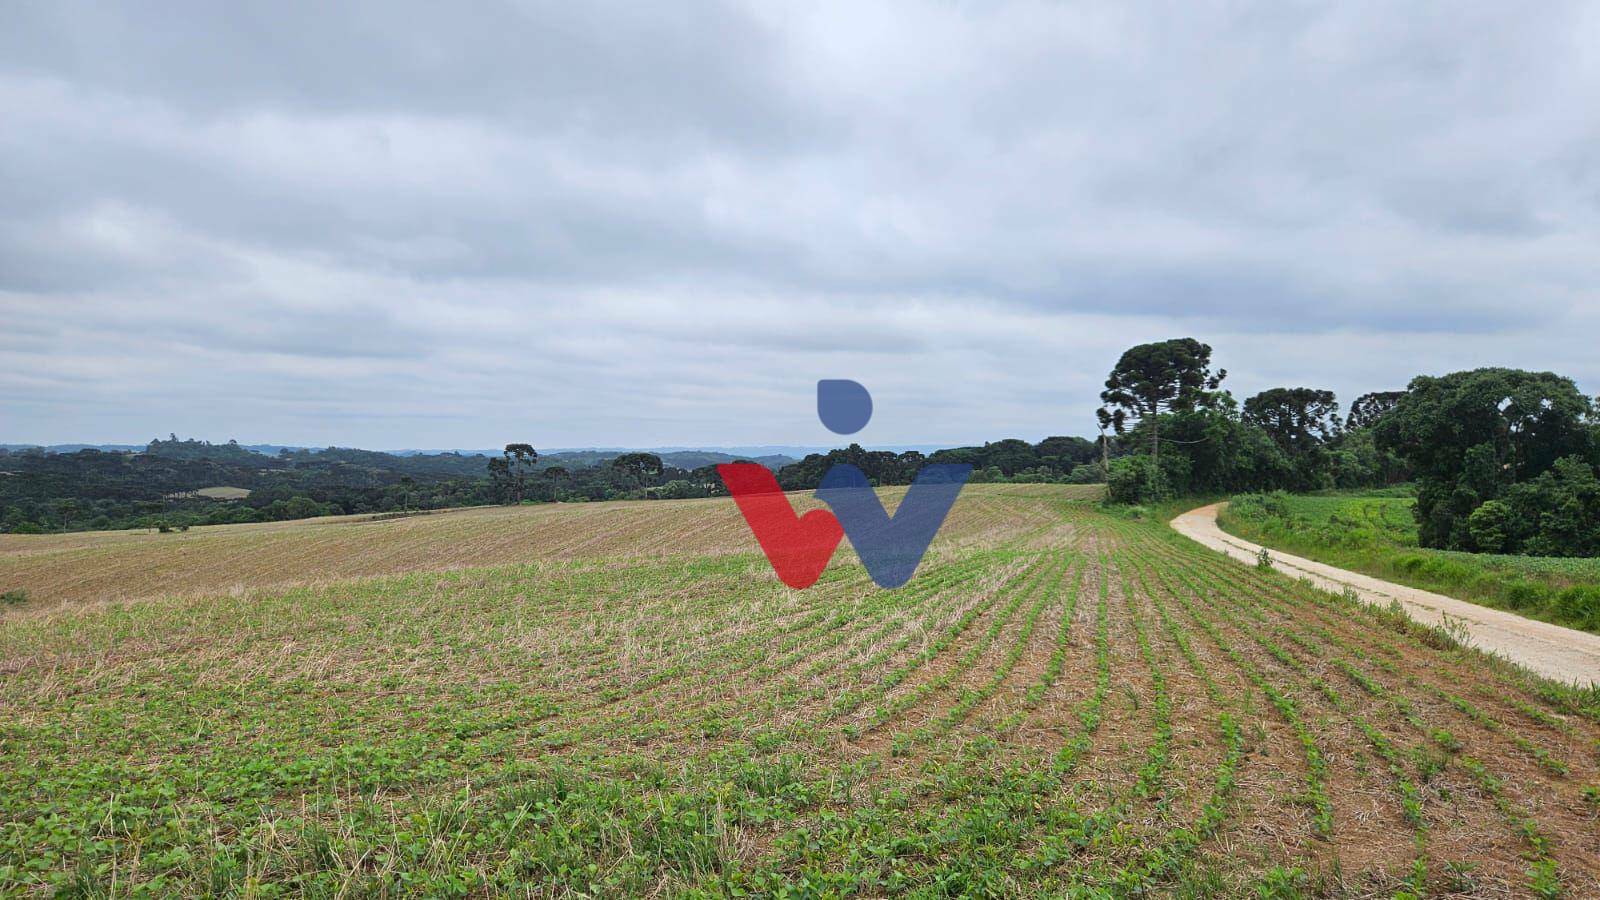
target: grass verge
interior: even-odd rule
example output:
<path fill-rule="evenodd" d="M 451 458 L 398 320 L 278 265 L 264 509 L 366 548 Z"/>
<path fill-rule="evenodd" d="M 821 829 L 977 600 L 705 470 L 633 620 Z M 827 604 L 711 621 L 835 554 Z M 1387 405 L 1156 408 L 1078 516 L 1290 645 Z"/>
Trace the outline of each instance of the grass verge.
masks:
<path fill-rule="evenodd" d="M 1308 495 L 1250 494 L 1234 497 L 1217 519 L 1222 529 L 1238 537 L 1336 566 L 1569 627 L 1600 633 L 1600 560 L 1477 554 L 1419 548 L 1411 510 L 1415 499 L 1399 489 L 1381 491 Z"/>

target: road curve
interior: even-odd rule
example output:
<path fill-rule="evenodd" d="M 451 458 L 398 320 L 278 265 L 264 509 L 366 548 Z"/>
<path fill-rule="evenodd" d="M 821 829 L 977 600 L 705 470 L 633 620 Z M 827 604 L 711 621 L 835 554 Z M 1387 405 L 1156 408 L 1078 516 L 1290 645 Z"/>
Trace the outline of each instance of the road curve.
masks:
<path fill-rule="evenodd" d="M 1415 620 L 1432 625 L 1442 624 L 1445 616 L 1465 624 L 1474 647 L 1493 652 L 1545 677 L 1576 684 L 1600 683 L 1600 636 L 1535 620 L 1428 591 L 1389 582 L 1267 548 L 1276 569 L 1289 575 L 1306 579 L 1318 587 L 1338 593 L 1349 587 L 1365 602 L 1387 606 L 1397 599 Z M 1253 565 L 1262 546 L 1223 532 L 1215 521 L 1222 502 L 1185 512 L 1171 521 L 1171 526 L 1181 534 L 1236 559 Z"/>

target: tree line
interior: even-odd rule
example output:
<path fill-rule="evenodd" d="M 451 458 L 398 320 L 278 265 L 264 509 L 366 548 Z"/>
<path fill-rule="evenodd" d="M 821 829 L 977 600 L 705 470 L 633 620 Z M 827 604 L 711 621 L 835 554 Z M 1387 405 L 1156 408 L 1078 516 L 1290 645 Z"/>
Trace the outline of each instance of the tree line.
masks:
<path fill-rule="evenodd" d="M 1343 419 L 1332 391 L 1303 387 L 1275 387 L 1238 402 L 1223 386 L 1227 370 L 1212 369 L 1211 348 L 1192 337 L 1130 347 L 1108 374 L 1097 415 L 1102 426 L 1122 438 L 1129 451 L 1111 462 L 1106 478 L 1111 501 L 1132 504 L 1157 502 L 1181 495 L 1363 487 L 1415 481 L 1420 544 L 1427 547 L 1482 552 L 1586 557 L 1600 552 L 1600 425 L 1594 401 L 1579 391 L 1572 379 L 1552 373 L 1492 367 L 1413 379 L 1404 390 L 1373 391 L 1356 399 Z"/>
<path fill-rule="evenodd" d="M 868 450 L 854 444 L 782 465 L 783 458 L 763 458 L 785 490 L 813 490 L 831 466 L 849 462 L 879 485 L 909 484 L 928 463 L 970 463 L 974 482 L 1106 482 L 1110 502 L 1142 505 L 1182 496 L 1416 484 L 1420 541 L 1424 546 L 1468 551 L 1566 556 L 1600 555 L 1600 427 L 1595 404 L 1568 378 L 1551 373 L 1489 368 L 1414 378 L 1404 389 L 1369 392 L 1355 399 L 1344 417 L 1333 391 L 1310 387 L 1273 387 L 1238 402 L 1225 386 L 1227 371 L 1212 366 L 1212 348 L 1192 337 L 1133 346 L 1120 356 L 1105 380 L 1097 438 L 1053 436 L 1035 443 L 1013 438 L 929 453 Z M 529 442 L 511 442 L 497 455 L 440 454 L 403 456 L 356 449 L 288 450 L 271 457 L 236 445 L 179 439 L 152 440 L 143 452 L 0 450 L 0 531 L 25 532 L 256 522 L 341 513 L 396 513 L 473 505 L 712 497 L 725 493 L 711 454 L 585 453 L 542 457 Z M 218 485 L 247 489 L 244 499 L 218 500 L 194 495 L 195 490 Z"/>
<path fill-rule="evenodd" d="M 406 457 L 346 448 L 311 451 L 284 450 L 271 456 L 248 450 L 233 442 L 217 444 L 173 437 L 151 441 L 142 452 L 83 450 L 73 453 L 50 453 L 40 450 L 0 451 L 0 532 L 27 533 L 90 529 L 167 528 L 294 519 L 333 514 L 401 511 L 493 503 L 482 475 L 483 457 L 455 454 Z M 196 492 L 221 486 L 249 492 L 242 499 L 213 499 Z"/>
<path fill-rule="evenodd" d="M 697 451 L 663 453 L 582 451 L 543 455 L 529 442 L 509 442 L 500 454 L 422 454 L 406 456 L 351 448 L 285 449 L 268 456 L 231 442 L 216 444 L 173 436 L 151 441 L 141 452 L 86 449 L 72 453 L 0 449 L 0 532 L 39 533 L 94 529 L 184 529 L 193 526 L 287 520 L 335 514 L 395 514 L 474 505 L 714 497 L 726 493 L 715 463 L 737 461 L 729 455 Z M 876 484 L 908 484 L 924 464 L 948 462 L 973 464 L 975 481 L 1104 481 L 1099 457 L 1115 452 L 1083 438 L 1051 437 L 1037 443 L 1011 439 L 931 453 L 870 451 L 855 445 L 795 461 L 777 455 L 752 461 L 774 468 L 786 489 L 814 489 L 827 469 L 839 462 L 858 464 Z M 223 486 L 250 492 L 240 499 L 212 499 L 195 492 Z"/>
<path fill-rule="evenodd" d="M 676 466 L 667 461 L 735 460 L 726 454 L 696 452 L 599 454 L 587 451 L 541 457 L 530 443 L 511 443 L 497 455 L 451 453 L 402 455 L 350 448 L 286 449 L 269 456 L 230 442 L 220 444 L 174 437 L 152 440 L 142 452 L 89 449 L 55 454 L 41 449 L 0 450 L 0 533 L 43 533 L 76 530 L 135 529 L 182 530 L 192 526 L 276 521 L 339 514 L 394 514 L 501 503 L 570 502 L 715 496 L 723 490 L 714 465 Z M 249 495 L 218 500 L 196 492 L 221 487 L 240 489 Z M 761 457 L 763 464 L 790 460 L 786 457 Z"/>
<path fill-rule="evenodd" d="M 1079 437 L 1051 436 L 1035 444 L 1019 439 L 1005 439 L 984 444 L 939 450 L 929 454 L 913 451 L 900 452 L 867 450 L 856 444 L 822 454 L 811 454 L 778 472 L 778 483 L 786 490 L 815 489 L 828 470 L 837 464 L 847 463 L 860 468 L 874 485 L 909 485 L 923 466 L 931 464 L 972 464 L 974 482 L 1057 482 L 1098 483 L 1104 481 L 1104 470 L 1097 464 L 1103 454 L 1097 442 Z"/>

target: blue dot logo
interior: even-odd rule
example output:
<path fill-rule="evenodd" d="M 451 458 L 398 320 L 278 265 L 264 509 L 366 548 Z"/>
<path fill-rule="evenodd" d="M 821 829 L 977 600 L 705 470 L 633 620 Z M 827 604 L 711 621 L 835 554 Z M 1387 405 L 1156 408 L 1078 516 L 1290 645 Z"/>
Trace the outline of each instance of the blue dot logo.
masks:
<path fill-rule="evenodd" d="M 871 395 L 864 386 L 854 380 L 842 379 L 824 379 L 817 382 L 817 410 L 819 418 L 828 429 L 838 434 L 852 434 L 864 428 L 871 419 L 873 409 Z"/>

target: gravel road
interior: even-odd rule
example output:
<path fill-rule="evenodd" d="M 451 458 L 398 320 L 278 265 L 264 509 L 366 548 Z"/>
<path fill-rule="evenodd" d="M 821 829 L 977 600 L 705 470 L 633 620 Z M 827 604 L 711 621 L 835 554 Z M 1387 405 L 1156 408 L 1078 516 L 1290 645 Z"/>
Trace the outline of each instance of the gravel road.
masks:
<path fill-rule="evenodd" d="M 1577 684 L 1600 683 L 1600 636 L 1535 620 L 1428 591 L 1396 584 L 1267 548 L 1276 569 L 1291 576 L 1304 578 L 1321 588 L 1338 593 L 1348 586 L 1364 601 L 1385 606 L 1398 599 L 1414 619 L 1430 625 L 1443 624 L 1445 616 L 1465 624 L 1474 646 L 1500 655 L 1546 677 Z M 1215 521 L 1222 504 L 1218 503 L 1192 510 L 1172 519 L 1171 526 L 1183 535 L 1244 562 L 1254 564 L 1261 546 L 1223 532 Z"/>

